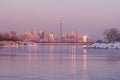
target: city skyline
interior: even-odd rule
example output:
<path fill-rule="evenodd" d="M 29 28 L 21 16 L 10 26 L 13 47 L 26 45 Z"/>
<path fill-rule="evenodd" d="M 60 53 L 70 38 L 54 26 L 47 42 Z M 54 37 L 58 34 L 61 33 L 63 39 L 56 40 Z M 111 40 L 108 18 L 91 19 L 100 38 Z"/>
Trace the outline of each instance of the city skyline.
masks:
<path fill-rule="evenodd" d="M 38 32 L 37 30 L 34 26 L 34 29 L 33 27 L 30 33 L 30 31 L 26 32 L 22 33 L 24 34 L 19 35 L 19 37 L 23 37 L 23 36 L 25 37 L 21 40 L 25 41 L 28 40 L 26 41 L 40 42 L 71 42 L 69 43 L 74 42 L 78 42 L 76 43 L 81 42 L 86 42 L 84 43 L 89 42 L 93 42 L 94 41 L 93 38 L 89 37 L 86 35 L 80 35 L 80 33 L 75 31 L 72 32 L 68 34 L 62 34 L 61 36 L 61 23 L 60 26 L 60 33 L 59 34 L 55 34 L 52 32 L 47 32 L 43 30 L 40 29 Z"/>
<path fill-rule="evenodd" d="M 51 1 L 47 0 L 42 1 L 40 0 L 11 0 L 9 1 L 5 0 L 1 0 L 0 3 L 0 32 L 8 32 L 13 30 L 20 34 L 26 31 L 30 31 L 33 27 L 36 27 L 39 31 L 39 29 L 43 29 L 48 32 L 52 32 L 55 34 L 59 34 L 59 28 L 60 24 L 59 20 L 61 16 L 62 18 L 62 22 L 63 34 L 68 34 L 73 31 L 76 31 L 81 33 L 81 35 L 84 35 L 85 34 L 95 39 L 102 39 L 102 34 L 105 29 L 113 28 L 114 27 L 120 29 L 120 22 L 119 24 L 120 18 L 120 8 L 119 10 L 120 4 L 119 6 L 120 2 L 119 0 L 99 0 L 101 1 L 92 0 L 50 0 Z"/>
<path fill-rule="evenodd" d="M 62 27 L 61 23 L 63 22 L 60 22 L 60 30 L 59 34 L 55 34 L 52 32 L 47 32 L 41 29 L 40 29 L 38 32 L 36 27 L 34 27 L 30 30 L 32 31 L 27 31 L 21 34 L 17 34 L 17 32 L 13 31 L 11 31 L 8 33 L 9 32 L 5 33 L 0 33 L 0 41 L 18 41 L 29 42 L 44 43 L 90 43 L 95 41 L 93 38 L 86 35 L 81 35 L 79 32 L 73 31 L 71 33 L 67 34 L 62 34 Z"/>

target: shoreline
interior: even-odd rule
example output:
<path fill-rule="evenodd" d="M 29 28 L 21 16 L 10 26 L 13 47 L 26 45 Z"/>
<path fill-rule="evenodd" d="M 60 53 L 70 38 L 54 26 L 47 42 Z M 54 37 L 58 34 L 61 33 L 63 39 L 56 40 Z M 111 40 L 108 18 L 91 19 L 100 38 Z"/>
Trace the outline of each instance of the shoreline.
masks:
<path fill-rule="evenodd" d="M 120 42 L 108 43 L 90 43 L 76 42 L 43 42 L 45 43 L 41 42 L 43 43 L 38 43 L 27 41 L 0 41 L 0 47 L 14 47 L 27 46 L 31 46 L 44 45 L 80 45 L 84 47 L 82 48 L 92 49 L 90 48 L 95 49 L 120 49 Z"/>
<path fill-rule="evenodd" d="M 33 44 L 42 45 L 86 45 L 91 43 L 78 42 L 42 42 L 38 43 L 29 41 L 28 42 L 24 41 L 0 41 L 0 46 L 13 45 L 19 46 L 20 45 L 35 45 Z"/>
<path fill-rule="evenodd" d="M 120 42 L 116 42 L 112 43 L 94 43 L 92 44 L 87 46 L 87 48 L 100 49 L 120 49 Z"/>

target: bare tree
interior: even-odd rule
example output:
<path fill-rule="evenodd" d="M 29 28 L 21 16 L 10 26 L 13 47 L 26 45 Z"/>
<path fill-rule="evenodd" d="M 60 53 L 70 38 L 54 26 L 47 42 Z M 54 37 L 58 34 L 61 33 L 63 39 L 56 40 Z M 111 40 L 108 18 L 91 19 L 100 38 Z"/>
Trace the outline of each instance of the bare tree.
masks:
<path fill-rule="evenodd" d="M 15 31 L 10 31 L 11 36 L 16 36 L 17 35 Z"/>
<path fill-rule="evenodd" d="M 3 39 L 3 35 L 4 34 L 0 33 L 0 41 L 4 40 Z"/>
<path fill-rule="evenodd" d="M 112 29 L 105 30 L 103 33 L 103 34 L 105 38 L 108 42 L 115 42 L 120 40 L 119 37 L 120 39 L 119 31 L 115 28 L 110 28 Z"/>
<path fill-rule="evenodd" d="M 9 41 L 10 39 L 10 35 L 7 33 L 6 32 L 3 36 L 4 40 Z"/>

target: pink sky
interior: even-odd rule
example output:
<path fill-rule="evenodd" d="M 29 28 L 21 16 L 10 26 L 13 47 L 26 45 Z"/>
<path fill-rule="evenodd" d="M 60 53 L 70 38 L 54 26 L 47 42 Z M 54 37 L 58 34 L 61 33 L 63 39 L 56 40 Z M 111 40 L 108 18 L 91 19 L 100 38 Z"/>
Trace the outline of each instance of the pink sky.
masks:
<path fill-rule="evenodd" d="M 13 30 L 19 33 L 23 33 L 25 31 L 31 31 L 32 28 L 35 27 L 39 30 L 40 29 L 44 29 L 45 31 L 52 32 L 56 34 L 60 33 L 59 32 L 59 18 L 62 17 L 63 19 L 63 33 L 66 34 L 67 34 L 73 31 L 77 31 L 81 33 L 82 34 L 86 34 L 94 38 L 101 38 L 102 32 L 106 29 L 108 29 L 114 27 L 120 29 L 120 0 L 0 0 L 0 32 L 8 32 L 12 30 Z"/>

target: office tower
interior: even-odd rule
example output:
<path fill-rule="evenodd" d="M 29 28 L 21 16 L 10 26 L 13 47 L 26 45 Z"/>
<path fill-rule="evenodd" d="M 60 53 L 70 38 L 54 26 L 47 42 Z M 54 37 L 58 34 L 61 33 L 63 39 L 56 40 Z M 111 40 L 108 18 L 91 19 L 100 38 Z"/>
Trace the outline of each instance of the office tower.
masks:
<path fill-rule="evenodd" d="M 31 30 L 33 31 L 31 32 L 33 36 L 33 38 L 36 38 L 37 36 L 36 28 L 35 27 Z"/>
<path fill-rule="evenodd" d="M 83 42 L 85 42 L 86 44 L 87 40 L 87 36 L 85 34 L 83 37 Z"/>

